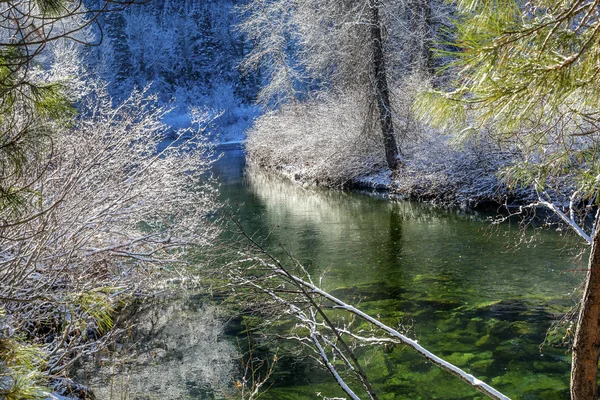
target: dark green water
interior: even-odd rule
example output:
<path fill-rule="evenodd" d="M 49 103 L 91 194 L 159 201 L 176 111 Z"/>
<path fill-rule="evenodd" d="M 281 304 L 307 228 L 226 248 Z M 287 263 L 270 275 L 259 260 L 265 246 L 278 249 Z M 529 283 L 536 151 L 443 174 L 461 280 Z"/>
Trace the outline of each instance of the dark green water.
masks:
<path fill-rule="evenodd" d="M 364 194 L 306 189 L 254 172 L 245 173 L 242 151 L 229 151 L 213 168 L 221 183 L 221 196 L 235 208 L 248 231 L 268 236 L 267 244 L 274 252 L 282 246 L 308 266 L 313 277 L 323 276 L 322 287 L 392 326 L 400 326 L 429 350 L 461 367 L 515 399 L 568 399 L 569 354 L 563 348 L 541 345 L 551 324 L 569 310 L 577 298 L 572 292 L 580 284 L 582 264 L 573 257 L 579 242 L 554 231 L 538 231 L 534 243 L 519 243 L 521 233 L 516 223 L 491 227 L 486 214 L 442 210 L 408 202 L 394 201 Z M 367 372 L 382 399 L 469 399 L 483 397 L 459 380 L 424 361 L 410 350 L 398 346 L 384 351 L 378 348 L 361 351 L 360 356 L 367 366 Z M 344 396 L 326 373 L 321 372 L 308 362 L 294 364 L 290 360 L 279 363 L 275 384 L 263 397 L 270 399 L 315 399 L 317 391 L 328 397 Z"/>

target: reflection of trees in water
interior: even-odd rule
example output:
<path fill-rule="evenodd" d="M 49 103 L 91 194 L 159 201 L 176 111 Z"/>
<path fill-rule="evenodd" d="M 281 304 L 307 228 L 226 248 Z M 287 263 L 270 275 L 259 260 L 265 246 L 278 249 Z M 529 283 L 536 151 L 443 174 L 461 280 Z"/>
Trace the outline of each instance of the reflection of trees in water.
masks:
<path fill-rule="evenodd" d="M 343 240 L 348 237 L 358 236 L 365 231 L 387 225 L 390 211 L 396 213 L 400 219 L 437 224 L 445 224 L 447 219 L 446 213 L 428 207 L 407 202 L 396 202 L 349 192 L 304 187 L 261 171 L 256 168 L 248 167 L 246 176 L 250 192 L 260 199 L 266 209 L 265 216 L 270 228 L 288 226 L 299 232 L 308 232 L 335 240 Z"/>
<path fill-rule="evenodd" d="M 389 260 L 392 263 L 398 262 L 402 255 L 403 221 L 403 216 L 398 207 L 391 207 L 390 213 L 388 250 L 388 254 Z"/>
<path fill-rule="evenodd" d="M 424 252 L 423 244 L 443 242 L 454 236 L 457 224 L 471 223 L 472 216 L 459 212 L 450 212 L 419 204 L 403 201 L 395 201 L 349 192 L 305 188 L 251 167 L 246 172 L 249 191 L 262 205 L 264 235 L 271 234 L 271 251 L 281 243 L 296 257 L 305 262 L 312 261 L 317 267 L 332 269 L 327 275 L 332 276 L 343 269 L 351 275 L 356 274 L 359 281 L 380 280 L 393 275 L 394 281 L 399 279 L 399 272 L 414 267 L 417 258 L 423 259 L 423 254 L 430 256 L 438 251 L 437 246 Z M 345 277 L 338 284 L 355 284 L 351 277 Z M 444 258 L 444 253 L 435 255 Z"/>
<path fill-rule="evenodd" d="M 543 240 L 534 247 L 518 251 L 505 248 L 506 238 L 519 237 L 519 232 L 507 224 L 498 225 L 491 235 L 485 214 L 477 214 L 456 210 L 447 210 L 404 201 L 393 201 L 349 192 L 305 188 L 252 168 L 247 168 L 248 193 L 260 207 L 262 217 L 260 234 L 271 234 L 267 243 L 274 252 L 281 243 L 296 257 L 305 262 L 309 259 L 316 267 L 310 271 L 326 269 L 325 279 L 330 289 L 376 281 L 400 285 L 409 284 L 431 298 L 460 299 L 472 298 L 492 300 L 500 296 L 521 296 L 524 290 L 533 295 L 559 295 L 572 289 L 570 282 L 558 271 L 568 269 L 570 264 L 556 248 L 557 235 L 553 232 L 540 232 Z"/>
<path fill-rule="evenodd" d="M 364 225 L 365 221 L 371 220 L 374 213 L 383 211 L 384 217 L 380 220 L 372 221 L 378 224 L 387 218 L 389 212 L 394 212 L 406 220 L 437 225 L 445 225 L 457 221 L 482 219 L 475 214 L 468 214 L 461 211 L 450 211 L 423 204 L 413 203 L 406 201 L 392 201 L 375 196 L 369 196 L 357 193 L 311 187 L 307 188 L 263 171 L 253 166 L 247 166 L 246 175 L 249 191 L 261 199 L 271 214 L 278 218 L 283 218 L 309 221 L 314 225 L 325 223 L 330 225 L 343 224 Z M 340 225 L 340 229 L 346 229 L 346 226 Z"/>
<path fill-rule="evenodd" d="M 99 400 L 130 398 L 154 400 L 205 399 L 215 397 L 215 393 L 230 387 L 232 378 L 235 374 L 238 356 L 236 347 L 230 342 L 222 338 L 224 323 L 219 317 L 217 307 L 210 305 L 206 305 L 189 300 L 176 299 L 164 304 L 154 304 L 135 315 L 136 325 L 129 336 L 117 344 L 117 352 L 107 355 L 100 355 L 96 365 L 89 364 L 84 366 L 84 370 L 79 372 L 80 380 L 91 387 Z"/>
<path fill-rule="evenodd" d="M 217 148 L 218 157 L 211 167 L 211 174 L 218 179 L 219 182 L 223 185 L 231 185 L 240 184 L 243 178 L 243 174 L 245 163 L 245 156 L 242 150 L 231 150 L 220 153 Z"/>

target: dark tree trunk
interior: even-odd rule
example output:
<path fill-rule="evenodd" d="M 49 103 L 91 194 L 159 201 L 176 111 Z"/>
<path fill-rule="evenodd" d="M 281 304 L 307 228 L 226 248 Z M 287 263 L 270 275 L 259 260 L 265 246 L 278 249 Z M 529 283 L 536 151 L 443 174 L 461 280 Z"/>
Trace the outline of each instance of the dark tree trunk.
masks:
<path fill-rule="evenodd" d="M 598 362 L 600 354 L 600 227 L 596 225 L 596 231 L 593 237 L 592 245 L 584 291 L 573 347 L 571 377 L 570 387 L 572 400 L 586 400 L 598 398 L 598 386 L 597 382 L 598 370 Z"/>
<path fill-rule="evenodd" d="M 379 0 L 369 0 L 369 4 L 371 13 L 370 23 L 371 27 L 371 38 L 373 54 L 374 89 L 386 155 L 386 160 L 389 168 L 393 170 L 398 166 L 399 158 L 399 151 L 396 140 L 392 118 L 391 109 L 384 56 L 379 10 L 380 4 Z"/>

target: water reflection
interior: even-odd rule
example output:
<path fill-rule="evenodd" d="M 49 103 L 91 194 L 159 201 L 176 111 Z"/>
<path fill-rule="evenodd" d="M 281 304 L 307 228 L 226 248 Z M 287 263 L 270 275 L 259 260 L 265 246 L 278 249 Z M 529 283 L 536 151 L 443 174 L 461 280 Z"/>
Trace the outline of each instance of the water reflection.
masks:
<path fill-rule="evenodd" d="M 485 215 L 469 214 L 458 211 L 451 212 L 413 203 L 393 201 L 351 193 L 304 188 L 249 168 L 246 177 L 250 200 L 239 209 L 243 216 L 255 214 L 253 203 L 260 204 L 261 228 L 263 236 L 270 235 L 270 243 L 275 247 L 282 245 L 297 257 L 318 266 L 335 285 L 351 285 L 373 282 L 401 283 L 399 271 L 412 279 L 425 280 L 429 277 L 439 277 L 427 290 L 431 292 L 438 285 L 442 285 L 447 293 L 452 284 L 456 289 L 466 286 L 478 291 L 480 296 L 492 299 L 523 294 L 558 296 L 566 295 L 577 285 L 579 278 L 562 272 L 577 268 L 563 251 L 564 239 L 552 232 L 541 232 L 535 247 L 516 250 L 513 245 L 520 233 L 509 226 L 502 226 L 491 232 Z M 457 291 L 458 298 L 464 296 Z"/>
<path fill-rule="evenodd" d="M 161 304 L 151 304 L 134 315 L 136 325 L 130 333 L 119 341 L 115 352 L 100 354 L 95 363 L 86 363 L 79 373 L 79 381 L 91 387 L 99 400 L 131 399 L 160 400 L 210 399 L 223 397 L 218 394 L 229 389 L 236 372 L 238 353 L 232 341 L 223 337 L 224 323 L 215 306 L 203 303 L 201 299 L 193 297 L 182 299 L 168 298 Z"/>

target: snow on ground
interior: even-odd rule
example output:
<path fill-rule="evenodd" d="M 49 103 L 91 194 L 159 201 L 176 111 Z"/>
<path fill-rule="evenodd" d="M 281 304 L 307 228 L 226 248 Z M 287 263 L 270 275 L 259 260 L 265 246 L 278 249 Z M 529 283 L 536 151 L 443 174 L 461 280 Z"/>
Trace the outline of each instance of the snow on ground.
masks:
<path fill-rule="evenodd" d="M 391 171 L 389 170 L 383 170 L 372 174 L 360 176 L 353 179 L 353 182 L 357 185 L 361 187 L 367 188 L 371 188 L 377 190 L 388 190 L 392 184 Z"/>

